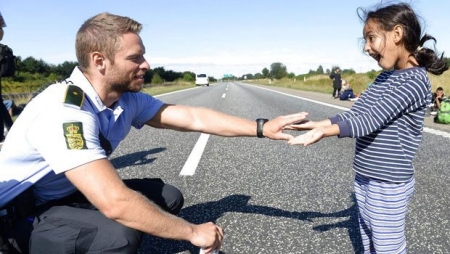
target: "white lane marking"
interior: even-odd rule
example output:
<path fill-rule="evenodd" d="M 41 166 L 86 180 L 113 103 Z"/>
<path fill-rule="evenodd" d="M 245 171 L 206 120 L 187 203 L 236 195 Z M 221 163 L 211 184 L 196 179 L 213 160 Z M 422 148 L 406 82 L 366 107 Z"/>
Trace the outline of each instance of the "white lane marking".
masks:
<path fill-rule="evenodd" d="M 208 140 L 210 136 L 210 134 L 206 134 L 202 133 L 201 134 L 199 138 L 187 160 L 180 173 L 180 175 L 186 175 L 190 176 L 194 175 L 197 167 L 202 155 Z"/>
<path fill-rule="evenodd" d="M 207 134 L 201 133 L 201 134 L 198 140 L 190 154 L 181 171 L 180 170 L 180 175 L 183 175 L 190 176 L 194 175 L 202 155 L 205 148 L 210 135 L 211 134 Z M 187 90 L 196 89 L 199 87 L 193 87 L 195 88 L 186 89 L 158 95 L 152 97 L 158 97 L 172 94 L 186 91 Z M 225 98 L 226 94 L 225 92 L 222 96 L 222 98 Z"/>
<path fill-rule="evenodd" d="M 166 93 L 153 96 L 152 94 L 153 97 L 157 97 L 169 95 L 182 92 L 194 89 L 198 89 L 201 87 L 194 87 L 192 88 L 184 89 L 176 91 Z"/>
<path fill-rule="evenodd" d="M 308 101 L 322 105 L 323 105 L 339 109 L 346 111 L 350 109 L 348 108 L 339 106 L 310 99 L 281 92 L 257 86 L 246 84 L 243 85 L 248 85 L 257 88 L 288 96 Z M 424 127 L 423 131 L 428 133 L 437 135 L 441 136 L 445 138 L 449 138 L 450 140 L 450 133 L 434 129 L 428 127 Z"/>
<path fill-rule="evenodd" d="M 443 137 L 448 138 L 450 139 L 450 133 L 448 132 L 432 129 L 433 128 L 424 127 L 424 132 L 433 133 L 431 134 L 439 135 Z"/>
<path fill-rule="evenodd" d="M 349 110 L 349 108 L 344 107 L 335 105 L 310 99 L 294 95 L 289 94 L 282 92 L 281 92 L 274 90 L 269 89 L 256 86 L 250 85 L 248 86 L 251 86 L 264 90 L 270 91 L 276 93 L 277 93 L 288 96 L 304 100 L 315 103 L 331 107 L 343 110 Z M 249 84 L 244 84 L 247 85 Z"/>

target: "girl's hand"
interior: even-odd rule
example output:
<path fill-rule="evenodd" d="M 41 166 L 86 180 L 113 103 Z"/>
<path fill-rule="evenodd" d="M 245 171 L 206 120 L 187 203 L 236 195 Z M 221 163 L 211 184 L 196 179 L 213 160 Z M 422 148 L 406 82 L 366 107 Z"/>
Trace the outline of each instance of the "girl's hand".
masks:
<path fill-rule="evenodd" d="M 307 146 L 311 144 L 315 143 L 321 140 L 324 136 L 324 132 L 322 128 L 316 128 L 304 134 L 298 136 L 288 141 L 289 144 L 292 145 L 300 145 Z"/>

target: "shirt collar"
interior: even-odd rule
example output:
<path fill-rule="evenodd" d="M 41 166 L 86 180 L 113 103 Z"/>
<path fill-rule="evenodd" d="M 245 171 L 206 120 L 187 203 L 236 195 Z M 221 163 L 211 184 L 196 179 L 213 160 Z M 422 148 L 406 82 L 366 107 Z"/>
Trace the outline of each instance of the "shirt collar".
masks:
<path fill-rule="evenodd" d="M 92 85 L 86 77 L 78 67 L 75 67 L 75 68 L 70 76 L 68 80 L 72 82 L 75 85 L 79 87 L 84 91 L 85 95 L 85 96 L 90 97 L 89 98 L 92 103 L 97 109 L 100 112 L 108 108 L 103 104 L 103 103 L 101 99 L 95 90 Z"/>

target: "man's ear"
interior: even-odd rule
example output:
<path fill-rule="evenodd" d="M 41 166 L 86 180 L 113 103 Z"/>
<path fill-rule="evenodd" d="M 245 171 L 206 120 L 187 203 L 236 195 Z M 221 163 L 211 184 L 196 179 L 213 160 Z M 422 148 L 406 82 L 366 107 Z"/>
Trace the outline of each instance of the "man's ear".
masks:
<path fill-rule="evenodd" d="M 99 52 L 93 52 L 91 55 L 91 60 L 93 64 L 98 70 L 102 70 L 106 68 L 105 58 L 104 55 Z"/>

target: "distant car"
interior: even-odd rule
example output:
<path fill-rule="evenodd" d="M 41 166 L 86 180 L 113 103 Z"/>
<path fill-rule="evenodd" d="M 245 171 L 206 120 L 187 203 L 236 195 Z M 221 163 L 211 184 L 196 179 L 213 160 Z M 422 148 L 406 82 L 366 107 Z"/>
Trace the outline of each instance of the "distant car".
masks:
<path fill-rule="evenodd" d="M 206 74 L 197 74 L 196 77 L 196 85 L 199 86 L 204 85 L 209 86 L 209 79 Z"/>

